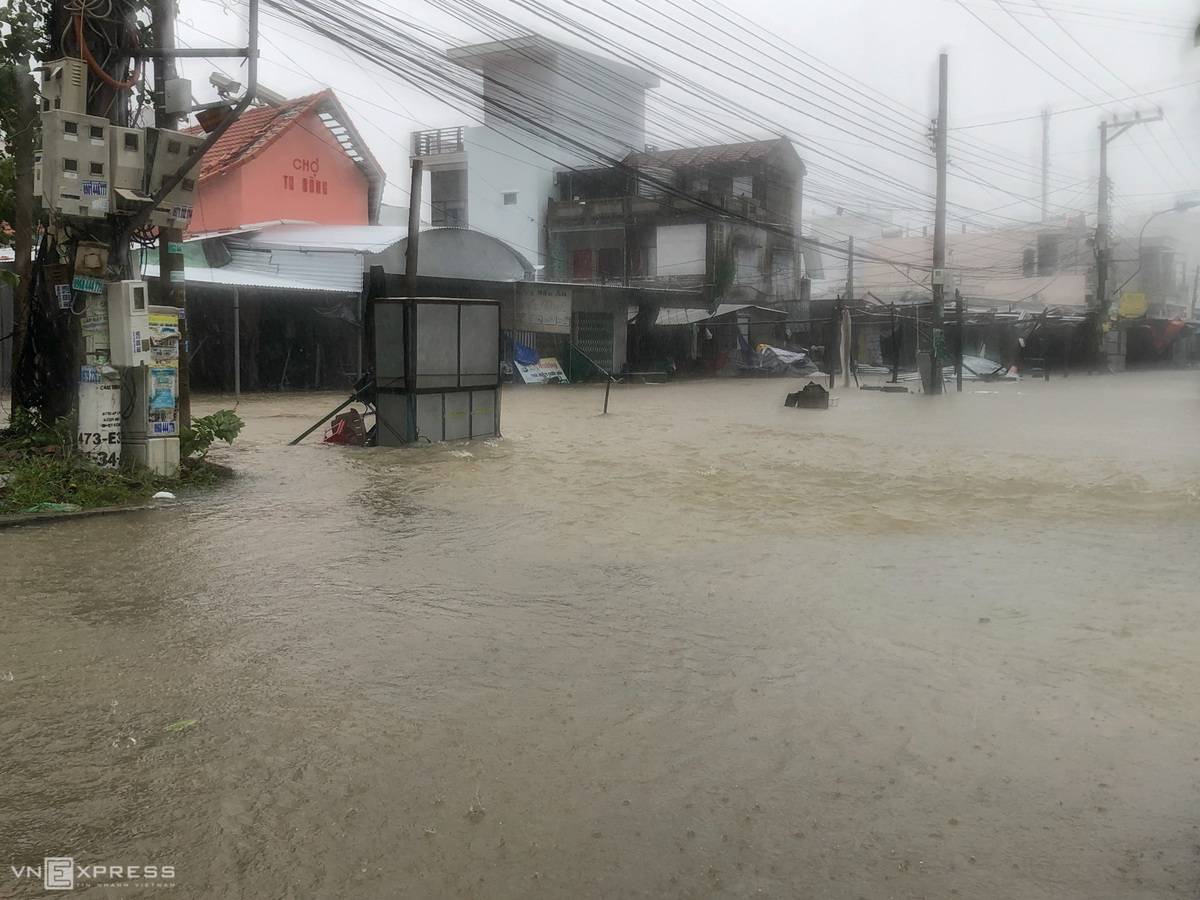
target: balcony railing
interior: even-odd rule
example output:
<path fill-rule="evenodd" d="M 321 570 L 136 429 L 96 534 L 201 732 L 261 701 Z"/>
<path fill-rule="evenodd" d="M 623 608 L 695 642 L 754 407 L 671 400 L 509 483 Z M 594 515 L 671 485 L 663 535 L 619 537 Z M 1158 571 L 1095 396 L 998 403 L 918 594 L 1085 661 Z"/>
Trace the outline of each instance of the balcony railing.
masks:
<path fill-rule="evenodd" d="M 706 217 L 719 217 L 727 210 L 737 216 L 753 221 L 765 221 L 769 214 L 760 204 L 749 198 L 728 198 L 705 193 L 695 197 L 664 194 L 657 197 L 632 196 L 586 200 L 550 201 L 547 221 L 551 226 L 610 225 L 623 221 L 668 218 L 678 215 L 698 215 Z"/>
<path fill-rule="evenodd" d="M 419 157 L 433 156 L 441 154 L 461 152 L 465 149 L 464 140 L 464 127 L 459 127 L 413 132 L 413 155 Z"/>

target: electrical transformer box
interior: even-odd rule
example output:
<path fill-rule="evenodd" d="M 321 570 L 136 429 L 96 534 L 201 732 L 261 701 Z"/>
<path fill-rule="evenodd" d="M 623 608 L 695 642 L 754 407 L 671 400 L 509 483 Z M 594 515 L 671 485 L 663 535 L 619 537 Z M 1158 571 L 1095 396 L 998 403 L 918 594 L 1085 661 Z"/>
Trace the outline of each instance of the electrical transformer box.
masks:
<path fill-rule="evenodd" d="M 87 74 L 87 64 L 83 59 L 73 58 L 64 58 L 47 63 L 43 66 L 40 90 L 42 112 L 60 110 L 81 114 L 86 113 L 88 79 Z"/>
<path fill-rule="evenodd" d="M 109 283 L 106 292 L 108 304 L 110 353 L 111 364 L 119 366 L 148 366 L 151 362 L 151 351 L 148 295 L 146 282 L 128 280 Z"/>
<path fill-rule="evenodd" d="M 50 110 L 42 113 L 43 144 L 42 149 L 42 202 L 45 207 L 64 216 L 102 219 L 109 211 L 110 191 L 109 171 L 110 159 L 108 138 L 109 124 L 106 119 L 62 110 Z"/>
<path fill-rule="evenodd" d="M 147 129 L 148 165 L 150 176 L 147 186 L 147 192 L 152 195 L 159 191 L 165 182 L 190 160 L 192 166 L 180 183 L 160 202 L 151 216 L 149 223 L 161 227 L 185 228 L 191 220 L 199 174 L 200 157 L 196 152 L 206 138 L 162 129 Z"/>
<path fill-rule="evenodd" d="M 125 213 L 135 213 L 149 201 L 146 189 L 146 169 L 145 132 L 141 129 L 110 126 L 109 138 L 110 159 L 111 198 L 114 211 Z"/>

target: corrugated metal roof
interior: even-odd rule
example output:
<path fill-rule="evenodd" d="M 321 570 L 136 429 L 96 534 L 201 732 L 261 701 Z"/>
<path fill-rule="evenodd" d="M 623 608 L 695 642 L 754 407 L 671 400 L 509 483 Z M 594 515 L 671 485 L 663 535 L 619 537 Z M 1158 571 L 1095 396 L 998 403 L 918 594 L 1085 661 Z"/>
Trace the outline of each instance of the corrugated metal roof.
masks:
<path fill-rule="evenodd" d="M 221 268 L 187 267 L 184 273 L 188 284 L 312 291 L 359 295 L 363 288 L 362 256 L 352 251 L 312 251 L 277 249 L 253 249 L 230 247 L 232 261 Z M 143 266 L 144 277 L 157 278 L 160 272 L 156 263 Z"/>
<path fill-rule="evenodd" d="M 755 304 L 721 304 L 711 318 L 716 318 L 731 313 L 746 309 L 756 309 L 779 316 L 781 318 L 786 318 L 787 314 L 785 311 L 770 307 L 766 307 Z"/>
<path fill-rule="evenodd" d="M 780 310 L 748 304 L 721 304 L 713 314 L 704 309 L 674 308 L 660 307 L 655 323 L 656 326 L 677 326 L 695 324 L 745 309 L 754 308 L 778 315 L 782 318 L 786 318 L 786 313 Z"/>
<path fill-rule="evenodd" d="M 237 240 L 256 247 L 277 247 L 301 250 L 345 250 L 363 253 L 379 253 L 407 238 L 408 230 L 406 226 L 343 225 L 339 226 L 290 224 L 265 228 L 252 235 L 238 236 Z"/>
<path fill-rule="evenodd" d="M 707 320 L 711 316 L 705 309 L 659 308 L 654 325 L 663 326 L 674 326 L 694 324 Z"/>

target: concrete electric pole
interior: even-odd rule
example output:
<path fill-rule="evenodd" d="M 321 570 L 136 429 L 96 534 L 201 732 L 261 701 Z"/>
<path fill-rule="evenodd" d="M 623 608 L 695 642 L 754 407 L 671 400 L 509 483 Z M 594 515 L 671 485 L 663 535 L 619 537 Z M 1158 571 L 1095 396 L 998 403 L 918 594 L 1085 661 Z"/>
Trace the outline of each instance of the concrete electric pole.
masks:
<path fill-rule="evenodd" d="M 1049 215 L 1049 178 L 1050 156 L 1050 113 L 1048 109 L 1042 113 L 1042 162 L 1041 185 L 1041 219 L 1043 223 L 1047 222 Z"/>
<path fill-rule="evenodd" d="M 158 234 L 158 252 L 159 276 L 155 298 L 160 305 L 179 309 L 179 353 L 176 392 L 178 422 L 181 428 L 191 426 L 189 361 L 182 228 L 160 227 Z M 177 76 L 174 59 L 166 52 L 154 58 L 154 106 L 156 127 L 173 131 L 179 129 L 180 117 L 169 107 L 167 84 Z M 161 51 L 175 50 L 175 0 L 151 0 L 152 30 L 156 48 Z"/>
<path fill-rule="evenodd" d="M 931 328 L 932 332 L 930 351 L 930 374 L 927 392 L 931 394 L 941 394 L 942 382 L 939 349 L 944 347 L 944 329 L 943 325 L 945 290 L 947 159 L 948 77 L 948 54 L 939 55 L 939 95 L 935 137 L 936 169 L 936 199 L 932 281 L 933 303 Z"/>
<path fill-rule="evenodd" d="M 1105 121 L 1100 124 L 1100 172 L 1098 194 L 1097 221 L 1095 240 L 1096 278 L 1094 351 L 1098 361 L 1106 362 L 1105 331 L 1104 326 L 1108 319 L 1111 306 L 1108 281 L 1109 271 L 1110 230 L 1109 225 L 1109 185 L 1107 152 L 1108 144 L 1136 125 L 1159 121 L 1163 118 L 1160 110 L 1154 117 L 1137 116 L 1133 119 L 1122 121 L 1114 119 L 1112 123 Z M 1119 338 L 1116 355 L 1120 355 Z"/>
<path fill-rule="evenodd" d="M 851 374 L 851 348 L 852 334 L 850 306 L 854 296 L 854 238 L 852 234 L 848 240 L 846 292 L 844 301 L 841 334 L 842 367 L 843 371 L 843 387 L 849 387 Z"/>

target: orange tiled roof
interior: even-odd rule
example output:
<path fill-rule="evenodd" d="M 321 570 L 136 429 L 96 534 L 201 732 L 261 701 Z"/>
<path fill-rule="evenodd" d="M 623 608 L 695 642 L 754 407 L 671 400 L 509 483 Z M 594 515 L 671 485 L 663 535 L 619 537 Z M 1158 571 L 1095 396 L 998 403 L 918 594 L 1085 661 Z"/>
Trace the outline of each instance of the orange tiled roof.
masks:
<path fill-rule="evenodd" d="M 258 107 L 246 110 L 205 154 L 201 164 L 200 183 L 218 175 L 222 175 L 251 161 L 260 155 L 308 113 L 315 111 L 332 96 L 332 91 L 327 89 L 319 93 L 288 101 L 279 107 Z M 198 125 L 185 129 L 188 134 L 200 135 L 205 132 Z"/>

